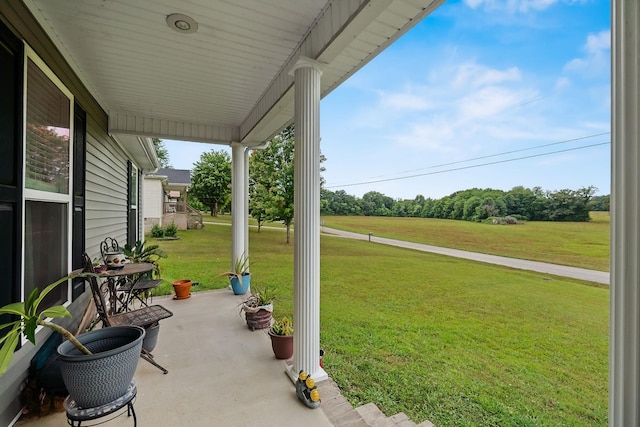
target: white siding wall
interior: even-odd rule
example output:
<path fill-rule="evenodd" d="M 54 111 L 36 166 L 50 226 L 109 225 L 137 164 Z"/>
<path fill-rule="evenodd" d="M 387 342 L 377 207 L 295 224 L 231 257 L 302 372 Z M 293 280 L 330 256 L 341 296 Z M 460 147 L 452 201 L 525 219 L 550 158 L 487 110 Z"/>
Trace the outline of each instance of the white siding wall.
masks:
<path fill-rule="evenodd" d="M 145 178 L 144 181 L 145 188 L 144 193 L 144 199 L 143 203 L 145 214 L 145 218 L 155 218 L 160 219 L 162 215 L 163 193 L 161 179 Z"/>
<path fill-rule="evenodd" d="M 105 130 L 97 127 L 95 122 L 88 120 L 87 133 L 86 196 L 86 251 L 92 258 L 100 254 L 99 245 L 106 237 L 115 238 L 122 247 L 127 241 L 127 212 L 128 208 L 127 185 L 128 178 L 127 171 L 127 159 L 123 151 L 107 134 Z"/>
<path fill-rule="evenodd" d="M 161 179 L 148 177 L 144 178 L 143 202 L 144 228 L 145 232 L 149 232 L 154 224 L 162 224 L 163 202 L 164 200 Z"/>

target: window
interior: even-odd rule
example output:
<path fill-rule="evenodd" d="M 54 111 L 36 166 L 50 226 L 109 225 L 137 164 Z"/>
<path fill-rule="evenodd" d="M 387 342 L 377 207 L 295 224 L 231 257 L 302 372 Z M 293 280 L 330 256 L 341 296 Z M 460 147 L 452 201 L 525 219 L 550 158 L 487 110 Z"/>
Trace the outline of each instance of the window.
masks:
<path fill-rule="evenodd" d="M 71 252 L 72 184 L 73 168 L 70 161 L 73 150 L 73 96 L 28 46 L 25 50 L 26 81 L 24 151 L 24 210 L 23 223 L 24 237 L 23 258 L 24 298 L 36 287 L 42 289 L 48 284 L 67 274 L 71 269 Z M 69 298 L 69 289 L 60 285 L 45 301 L 44 307 L 67 302 Z"/>
<path fill-rule="evenodd" d="M 138 226 L 139 222 L 137 205 L 138 207 L 138 189 L 139 181 L 138 176 L 139 174 L 138 169 L 130 160 L 128 163 L 128 221 L 127 240 L 129 244 L 133 246 L 138 239 Z"/>

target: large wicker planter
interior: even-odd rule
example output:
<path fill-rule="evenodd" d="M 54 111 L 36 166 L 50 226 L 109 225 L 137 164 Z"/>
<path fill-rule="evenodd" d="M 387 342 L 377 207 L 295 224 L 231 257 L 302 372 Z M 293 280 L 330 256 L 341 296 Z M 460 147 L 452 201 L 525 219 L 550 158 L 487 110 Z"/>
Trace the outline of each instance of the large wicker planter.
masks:
<path fill-rule="evenodd" d="M 58 346 L 57 351 L 60 357 L 62 377 L 69 394 L 79 407 L 86 408 L 94 408 L 113 401 L 125 394 L 135 372 L 139 358 L 145 333 L 143 328 L 135 326 L 115 326 L 92 331 L 78 336 L 78 340 L 94 354 L 88 355 L 83 354 L 72 344 L 68 340 Z"/>
<path fill-rule="evenodd" d="M 243 304 L 243 309 L 248 328 L 252 330 L 269 328 L 271 326 L 273 306 L 274 305 L 270 304 L 265 306 L 253 307 L 249 307 L 245 304 Z"/>

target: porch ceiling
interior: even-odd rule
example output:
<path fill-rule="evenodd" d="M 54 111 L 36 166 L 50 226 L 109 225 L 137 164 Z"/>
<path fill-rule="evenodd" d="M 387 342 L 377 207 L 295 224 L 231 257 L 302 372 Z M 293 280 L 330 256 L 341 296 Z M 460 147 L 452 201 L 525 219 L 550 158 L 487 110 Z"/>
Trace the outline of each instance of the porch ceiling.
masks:
<path fill-rule="evenodd" d="M 322 80 L 322 96 L 326 95 L 439 5 L 444 0 L 341 0 L 337 1 L 315 0 L 147 0 L 143 1 L 65 0 L 23 0 L 78 75 L 108 114 L 110 132 L 130 142 L 133 135 L 226 144 L 236 140 L 249 145 L 264 142 L 293 119 L 293 78 L 288 73 L 300 56 L 307 56 L 325 64 Z M 167 16 L 176 13 L 188 15 L 198 23 L 196 33 L 183 34 L 168 27 Z"/>

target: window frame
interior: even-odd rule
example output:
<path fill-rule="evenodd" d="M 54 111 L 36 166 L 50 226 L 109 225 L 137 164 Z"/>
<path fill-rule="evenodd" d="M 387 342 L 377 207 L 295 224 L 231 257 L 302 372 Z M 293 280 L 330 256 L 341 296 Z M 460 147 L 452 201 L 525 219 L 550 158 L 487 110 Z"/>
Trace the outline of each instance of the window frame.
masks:
<path fill-rule="evenodd" d="M 73 190 L 74 164 L 73 160 L 74 146 L 74 120 L 75 98 L 72 93 L 38 55 L 25 43 L 24 47 L 23 80 L 23 95 L 22 126 L 23 130 L 22 141 L 22 167 L 21 228 L 23 239 L 26 239 L 26 206 L 28 201 L 46 202 L 66 205 L 66 272 L 71 271 L 72 259 L 73 225 Z M 26 128 L 27 124 L 28 90 L 29 83 L 28 76 L 29 61 L 33 63 L 69 101 L 69 109 L 68 113 L 69 121 L 68 172 L 68 180 L 67 193 L 65 194 L 27 188 L 26 177 L 27 170 L 26 165 L 27 135 Z M 23 242 L 21 249 L 21 278 L 20 291 L 22 302 L 27 298 L 26 291 L 27 287 L 25 281 L 26 257 L 26 246 Z M 62 292 L 63 298 L 62 305 L 67 306 L 71 303 L 72 289 L 71 281 L 67 281 L 67 288 Z"/>

